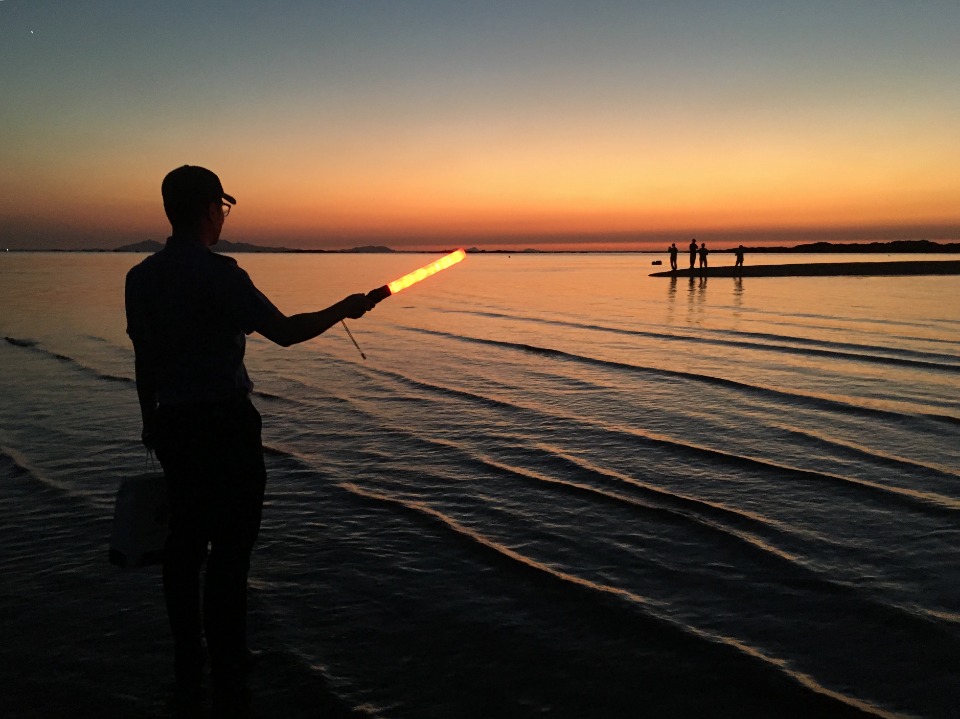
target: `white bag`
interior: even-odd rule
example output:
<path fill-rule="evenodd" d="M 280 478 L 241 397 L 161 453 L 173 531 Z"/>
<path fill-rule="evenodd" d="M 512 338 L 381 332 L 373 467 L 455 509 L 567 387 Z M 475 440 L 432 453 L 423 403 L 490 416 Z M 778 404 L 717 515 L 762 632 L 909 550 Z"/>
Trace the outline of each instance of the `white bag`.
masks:
<path fill-rule="evenodd" d="M 163 474 L 158 472 L 150 472 L 122 481 L 117 492 L 109 557 L 111 563 L 124 568 L 133 568 L 162 563 L 164 545 L 168 534 L 168 525 L 170 510 L 166 480 Z"/>

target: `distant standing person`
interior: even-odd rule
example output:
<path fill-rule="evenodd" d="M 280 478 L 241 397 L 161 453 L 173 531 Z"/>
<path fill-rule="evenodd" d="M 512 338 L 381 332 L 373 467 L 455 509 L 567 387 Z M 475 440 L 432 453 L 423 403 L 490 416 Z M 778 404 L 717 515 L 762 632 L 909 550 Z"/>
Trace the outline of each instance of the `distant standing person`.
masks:
<path fill-rule="evenodd" d="M 742 243 L 735 251 L 735 267 L 742 267 L 744 262 L 744 253 L 745 249 Z"/>
<path fill-rule="evenodd" d="M 698 246 L 696 241 L 694 238 L 689 245 L 690 269 L 694 269 L 696 262 L 698 250 Z"/>
<path fill-rule="evenodd" d="M 708 268 L 708 263 L 707 258 L 709 251 L 706 246 L 705 242 L 700 245 L 698 253 L 699 253 L 699 268 Z"/>
<path fill-rule="evenodd" d="M 671 270 L 676 272 L 677 268 L 677 264 L 678 250 L 674 242 L 668 249 L 670 260 Z"/>

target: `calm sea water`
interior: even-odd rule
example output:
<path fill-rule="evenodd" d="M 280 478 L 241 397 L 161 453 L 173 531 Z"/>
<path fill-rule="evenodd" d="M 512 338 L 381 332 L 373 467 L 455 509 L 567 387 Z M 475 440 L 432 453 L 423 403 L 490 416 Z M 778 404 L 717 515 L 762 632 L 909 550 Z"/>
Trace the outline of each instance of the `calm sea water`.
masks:
<path fill-rule="evenodd" d="M 651 257 L 642 255 L 479 255 L 380 304 L 350 328 L 368 358 L 364 362 L 339 325 L 316 340 L 286 350 L 251 336 L 247 358 L 265 425 L 269 476 L 264 525 L 251 573 L 251 630 L 266 655 L 254 680 L 256 712 L 265 717 L 356 715 L 411 719 L 522 717 L 956 717 L 960 699 L 960 306 L 954 277 L 650 279 Z M 122 573 L 106 563 L 114 491 L 120 479 L 145 467 L 122 304 L 122 281 L 136 254 L 0 254 L 0 567 L 0 658 L 14 690 L 13 716 L 169 716 L 169 648 L 156 569 Z M 253 280 L 287 313 L 318 309 L 349 293 L 379 286 L 431 258 L 418 255 L 240 255 Z M 748 262 L 812 261 L 811 256 L 763 257 Z"/>

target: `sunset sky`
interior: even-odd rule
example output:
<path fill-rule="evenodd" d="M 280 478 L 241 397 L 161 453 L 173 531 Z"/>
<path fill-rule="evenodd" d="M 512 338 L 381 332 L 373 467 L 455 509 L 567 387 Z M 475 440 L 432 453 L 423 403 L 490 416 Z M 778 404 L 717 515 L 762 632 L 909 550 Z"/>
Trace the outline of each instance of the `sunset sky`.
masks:
<path fill-rule="evenodd" d="M 239 202 L 225 226 L 224 239 L 287 247 L 333 248 L 382 243 L 401 250 L 449 247 L 638 249 L 696 236 L 721 247 L 732 244 L 794 244 L 807 240 L 960 239 L 960 3 L 955 0 L 692 1 L 651 2 L 388 0 L 209 2 L 118 0 L 0 0 L 0 248 L 107 248 L 168 235 L 159 189 L 164 173 L 183 163 L 212 168 Z"/>

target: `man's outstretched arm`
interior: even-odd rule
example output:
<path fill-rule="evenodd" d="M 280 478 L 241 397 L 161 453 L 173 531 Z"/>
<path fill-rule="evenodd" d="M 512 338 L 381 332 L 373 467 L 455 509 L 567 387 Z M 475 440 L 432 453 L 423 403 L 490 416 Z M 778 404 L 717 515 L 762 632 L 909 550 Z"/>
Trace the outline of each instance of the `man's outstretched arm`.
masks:
<path fill-rule="evenodd" d="M 320 335 L 335 324 L 347 318 L 358 319 L 376 304 L 361 293 L 349 296 L 323 310 L 286 316 L 279 311 L 263 321 L 255 329 L 262 335 L 276 344 L 286 347 L 306 341 Z"/>

